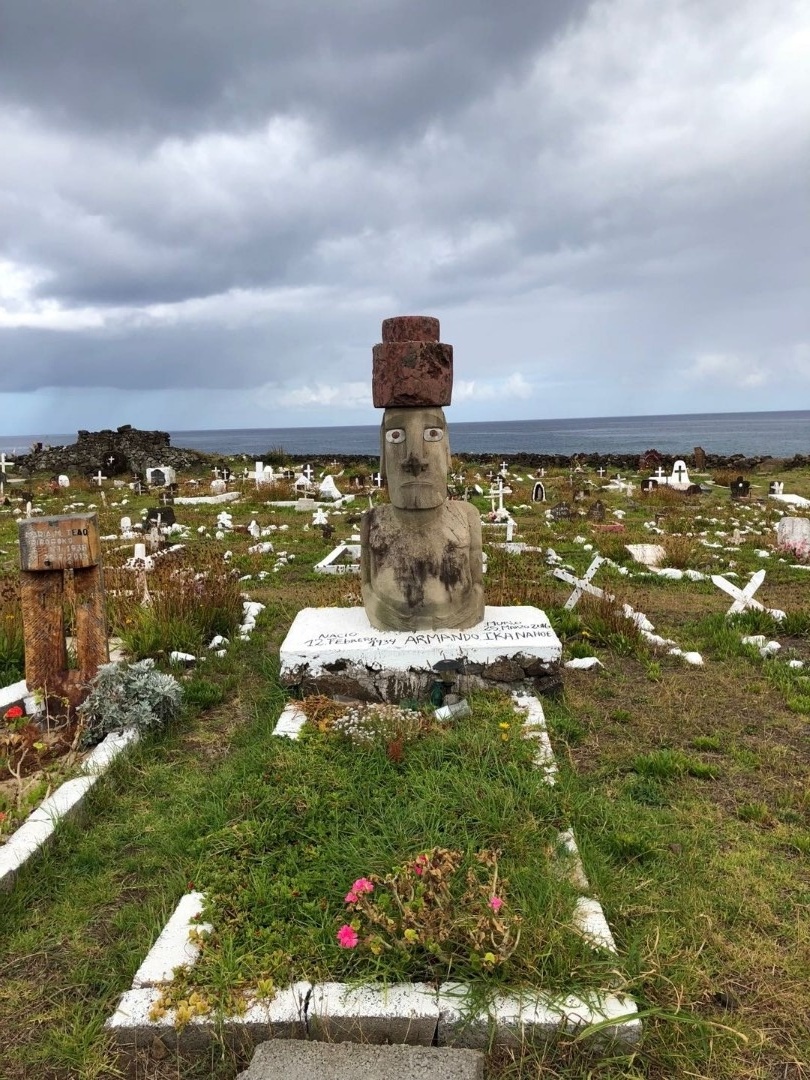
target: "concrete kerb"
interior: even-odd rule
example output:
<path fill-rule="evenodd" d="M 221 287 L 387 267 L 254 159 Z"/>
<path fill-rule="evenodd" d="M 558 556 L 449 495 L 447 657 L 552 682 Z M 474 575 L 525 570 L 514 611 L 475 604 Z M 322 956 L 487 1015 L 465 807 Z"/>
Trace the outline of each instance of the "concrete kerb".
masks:
<path fill-rule="evenodd" d="M 594 1038 L 627 1046 L 637 1045 L 643 1031 L 634 1000 L 624 995 L 605 991 L 588 997 L 573 995 L 550 996 L 539 991 L 497 996 L 486 1010 L 476 1012 L 468 985 L 447 982 L 436 989 L 423 984 L 404 984 L 385 987 L 300 982 L 283 990 L 269 1002 L 250 998 L 245 1013 L 232 1017 L 196 1016 L 184 1027 L 176 1029 L 171 1009 L 154 1021 L 149 1015 L 161 998 L 161 986 L 177 967 L 193 965 L 197 950 L 188 942 L 191 928 L 204 929 L 197 920 L 205 898 L 197 892 L 183 898 L 136 975 L 135 981 L 104 1026 L 122 1048 L 148 1045 L 156 1035 L 168 1045 L 194 1052 L 216 1039 L 244 1047 L 270 1039 L 306 1039 L 324 1042 L 387 1043 L 484 1049 L 494 1045 L 517 1046 L 601 1025 Z M 546 782 L 555 784 L 556 770 L 541 703 L 531 696 L 514 694 L 515 710 L 522 718 L 523 736 L 537 740 L 536 766 L 544 771 Z M 572 923 L 592 947 L 616 953 L 616 946 L 599 901 L 583 894 L 576 904 Z M 571 830 L 559 835 L 561 871 L 584 894 L 590 888 Z M 296 740 L 307 718 L 296 705 L 287 704 L 273 733 Z"/>
<path fill-rule="evenodd" d="M 0 892 L 12 890 L 18 871 L 51 840 L 59 823 L 79 813 L 85 798 L 98 779 L 110 766 L 113 760 L 123 751 L 138 740 L 138 733 L 131 728 L 120 732 L 110 734 L 90 753 L 81 765 L 82 775 L 65 782 L 36 808 L 0 849 Z"/>

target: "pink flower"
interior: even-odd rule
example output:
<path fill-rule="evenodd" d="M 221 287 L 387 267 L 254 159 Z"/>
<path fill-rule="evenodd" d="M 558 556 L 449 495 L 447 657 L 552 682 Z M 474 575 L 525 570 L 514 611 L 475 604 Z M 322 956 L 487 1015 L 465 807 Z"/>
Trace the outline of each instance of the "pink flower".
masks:
<path fill-rule="evenodd" d="M 371 893 L 374 888 L 373 882 L 364 877 L 356 880 L 351 888 L 351 892 L 357 894 Z"/>
<path fill-rule="evenodd" d="M 346 894 L 345 899 L 345 903 L 353 904 L 358 901 L 358 897 L 357 893 L 353 889 Z"/>
<path fill-rule="evenodd" d="M 503 900 L 494 894 L 489 901 L 489 907 L 496 913 L 499 911 L 503 904 Z"/>
<path fill-rule="evenodd" d="M 340 948 L 350 949 L 356 947 L 359 939 L 357 933 L 352 926 L 345 924 L 338 930 L 336 937 Z"/>

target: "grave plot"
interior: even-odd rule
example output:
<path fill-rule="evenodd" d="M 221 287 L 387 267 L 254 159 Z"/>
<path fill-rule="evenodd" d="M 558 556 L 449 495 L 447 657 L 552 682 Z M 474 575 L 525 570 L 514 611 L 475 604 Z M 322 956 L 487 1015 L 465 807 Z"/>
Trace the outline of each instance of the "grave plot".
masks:
<path fill-rule="evenodd" d="M 556 770 L 538 700 L 490 694 L 473 697 L 471 715 L 446 725 L 430 713 L 357 703 L 347 709 L 327 699 L 306 699 L 303 713 L 285 709 L 263 768 L 273 771 L 279 806 L 274 810 L 264 797 L 261 816 L 244 821 L 236 833 L 211 838 L 219 855 L 207 860 L 197 885 L 202 892 L 186 899 L 136 976 L 107 1027 L 122 1045 L 149 1042 L 157 1035 L 171 1043 L 202 1045 L 217 1027 L 210 1011 L 224 1009 L 226 1038 L 255 1040 L 284 1033 L 289 1037 L 331 1038 L 486 1046 L 491 1040 L 512 1045 L 546 1039 L 556 1032 L 605 1022 L 602 1034 L 633 1044 L 641 1033 L 632 1000 L 621 992 L 614 943 L 599 905 L 591 896 L 571 832 L 558 829 Z M 296 788 L 303 807 L 291 814 L 285 790 Z M 240 978 L 223 982 L 224 968 L 236 960 Z M 200 933 L 187 914 L 202 917 L 209 933 Z M 321 818 L 326 797 L 338 813 Z M 187 965 L 180 979 L 169 981 L 173 967 Z M 478 1003 L 485 988 L 491 996 L 488 1009 Z M 350 811 L 355 803 L 367 809 L 359 818 Z M 514 771 L 513 782 L 504 783 L 503 768 Z M 605 982 L 605 956 L 613 973 Z"/>

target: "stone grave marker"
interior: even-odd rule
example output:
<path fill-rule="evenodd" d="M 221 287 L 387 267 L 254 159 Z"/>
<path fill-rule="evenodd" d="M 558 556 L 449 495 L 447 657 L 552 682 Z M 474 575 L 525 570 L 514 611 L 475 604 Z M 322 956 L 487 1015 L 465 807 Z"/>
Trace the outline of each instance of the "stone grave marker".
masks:
<path fill-rule="evenodd" d="M 686 490 L 690 485 L 690 481 L 687 468 L 685 462 L 679 459 L 674 462 L 673 466 L 672 473 L 667 482 L 670 487 L 676 490 Z"/>
<path fill-rule="evenodd" d="M 164 526 L 170 526 L 176 523 L 175 511 L 172 506 L 163 506 L 148 509 L 146 519 L 147 526 L 153 526 L 157 527 Z"/>
<path fill-rule="evenodd" d="M 798 553 L 802 551 L 810 551 L 810 519 L 787 516 L 781 519 L 776 525 L 777 545 L 780 549 Z"/>
<path fill-rule="evenodd" d="M 629 544 L 625 547 L 630 553 L 635 561 L 640 563 L 648 567 L 659 567 L 666 559 L 666 551 L 661 545 L 655 544 Z"/>
<path fill-rule="evenodd" d="M 640 490 L 644 493 L 654 491 L 659 487 L 658 480 L 652 477 L 646 477 L 641 481 Z"/>
<path fill-rule="evenodd" d="M 696 446 L 693 451 L 694 461 L 696 471 L 701 472 L 705 471 L 707 466 L 706 454 L 702 447 Z"/>
<path fill-rule="evenodd" d="M 735 480 L 731 482 L 730 487 L 731 498 L 734 500 L 746 499 L 750 497 L 750 482 L 746 480 L 740 475 Z"/>
<path fill-rule="evenodd" d="M 553 520 L 557 521 L 562 520 L 570 520 L 573 515 L 571 508 L 566 502 L 561 502 L 552 507 L 550 511 L 550 514 Z"/>
<path fill-rule="evenodd" d="M 590 506 L 587 511 L 587 519 L 591 521 L 600 522 L 604 521 L 606 511 L 605 506 L 601 500 L 597 499 Z"/>
<path fill-rule="evenodd" d="M 532 495 L 532 501 L 546 502 L 545 485 L 539 480 L 535 482 Z"/>
<path fill-rule="evenodd" d="M 154 468 L 147 468 L 145 473 L 147 485 L 154 487 L 164 487 L 176 483 L 176 477 L 175 470 L 168 466 L 163 466 Z"/>
<path fill-rule="evenodd" d="M 59 488 L 65 488 L 65 489 L 70 487 L 70 481 L 68 476 L 64 474 L 60 474 L 57 479 L 58 484 Z"/>
<path fill-rule="evenodd" d="M 95 513 L 47 517 L 19 522 L 21 600 L 24 636 L 26 681 L 30 689 L 67 698 L 74 707 L 81 702 L 85 685 L 95 676 L 100 665 L 109 662 L 98 518 Z M 66 606 L 74 609 L 74 639 L 78 668 L 68 671 L 65 614 Z"/>

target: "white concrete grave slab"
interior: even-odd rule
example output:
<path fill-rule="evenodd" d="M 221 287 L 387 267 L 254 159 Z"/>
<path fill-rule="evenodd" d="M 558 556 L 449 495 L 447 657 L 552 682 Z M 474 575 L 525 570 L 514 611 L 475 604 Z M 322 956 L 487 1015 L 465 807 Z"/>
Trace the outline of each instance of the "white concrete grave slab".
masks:
<path fill-rule="evenodd" d="M 307 608 L 299 611 L 281 647 L 280 656 L 282 676 L 308 666 L 310 676 L 322 673 L 326 666 L 342 660 L 359 666 L 395 671 L 424 670 L 443 660 L 466 658 L 477 663 L 489 664 L 508 654 L 518 653 L 547 662 L 559 662 L 562 646 L 544 612 L 530 606 L 488 607 L 483 621 L 465 630 L 381 631 L 372 627 L 363 608 Z"/>
<path fill-rule="evenodd" d="M 666 557 L 666 551 L 661 545 L 653 544 L 629 544 L 625 546 L 636 562 L 638 562 L 648 567 L 658 567 Z"/>

